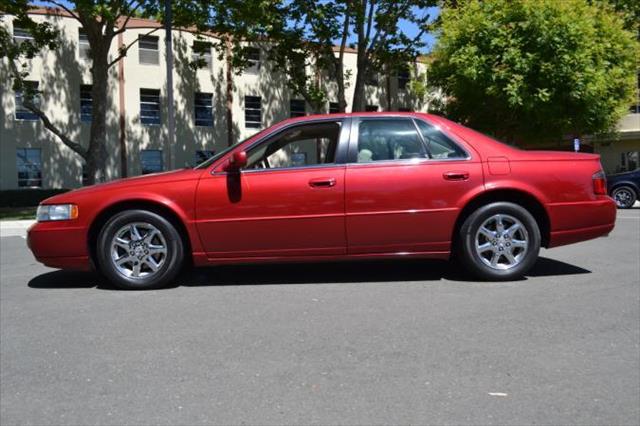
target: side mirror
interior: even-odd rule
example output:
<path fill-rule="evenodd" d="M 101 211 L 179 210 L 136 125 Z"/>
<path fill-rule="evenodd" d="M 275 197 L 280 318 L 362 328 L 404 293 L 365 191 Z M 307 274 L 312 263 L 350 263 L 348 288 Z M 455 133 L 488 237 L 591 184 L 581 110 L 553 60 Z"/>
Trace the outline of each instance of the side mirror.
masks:
<path fill-rule="evenodd" d="M 238 171 L 247 165 L 247 155 L 246 151 L 235 151 L 232 155 L 226 168 L 226 171 Z"/>

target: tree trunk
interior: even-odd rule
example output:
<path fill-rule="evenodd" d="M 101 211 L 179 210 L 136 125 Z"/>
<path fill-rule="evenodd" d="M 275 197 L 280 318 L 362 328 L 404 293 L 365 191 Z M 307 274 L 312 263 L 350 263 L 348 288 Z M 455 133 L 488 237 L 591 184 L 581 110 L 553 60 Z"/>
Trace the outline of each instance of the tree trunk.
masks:
<path fill-rule="evenodd" d="M 227 132 L 227 142 L 228 146 L 232 146 L 234 144 L 233 109 L 233 80 L 232 57 L 232 44 L 228 39 L 225 44 L 226 51 L 225 55 L 226 61 L 226 81 L 225 90 L 226 102 L 225 109 Z"/>
<path fill-rule="evenodd" d="M 367 70 L 367 64 L 366 58 L 360 58 L 360 52 L 358 55 L 356 80 L 354 88 L 354 92 L 352 106 L 352 112 L 358 112 L 365 111 L 366 107 L 365 88 L 365 82 Z"/>
<path fill-rule="evenodd" d="M 346 112 L 347 104 L 346 99 L 344 77 L 344 64 L 341 59 L 337 65 L 336 77 L 338 89 L 337 93 L 337 97 L 339 112 Z"/>
<path fill-rule="evenodd" d="M 92 78 L 92 118 L 87 160 L 88 176 L 88 185 L 106 181 L 106 166 L 107 155 L 106 144 L 107 142 L 106 137 L 107 131 L 106 127 L 107 101 L 110 97 L 108 93 L 108 52 L 111 40 L 101 36 L 99 45 L 92 45 L 91 49 L 93 62 L 91 70 Z"/>

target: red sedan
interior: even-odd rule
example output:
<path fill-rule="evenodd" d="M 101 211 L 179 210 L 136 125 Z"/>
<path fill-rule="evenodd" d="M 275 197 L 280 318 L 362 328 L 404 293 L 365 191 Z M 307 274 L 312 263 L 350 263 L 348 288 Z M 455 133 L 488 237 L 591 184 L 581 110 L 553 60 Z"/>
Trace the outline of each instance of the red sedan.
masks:
<path fill-rule="evenodd" d="M 438 116 L 415 113 L 356 113 L 315 116 L 286 120 L 218 154 L 196 168 L 131 178 L 84 188 L 47 199 L 38 207 L 37 222 L 28 232 L 28 243 L 38 261 L 52 267 L 101 271 L 113 283 L 123 288 L 146 289 L 167 285 L 189 259 L 196 266 L 236 263 L 413 257 L 447 259 L 454 256 L 480 279 L 509 280 L 524 275 L 536 261 L 540 247 L 554 247 L 607 235 L 613 229 L 617 210 L 610 196 L 597 154 L 519 150 Z"/>

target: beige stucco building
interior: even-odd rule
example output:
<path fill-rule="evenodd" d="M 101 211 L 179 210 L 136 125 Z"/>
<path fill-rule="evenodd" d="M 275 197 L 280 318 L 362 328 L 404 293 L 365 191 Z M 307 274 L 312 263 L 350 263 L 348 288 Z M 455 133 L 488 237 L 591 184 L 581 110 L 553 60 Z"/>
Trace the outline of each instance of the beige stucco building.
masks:
<path fill-rule="evenodd" d="M 231 103 L 227 102 L 227 65 L 213 46 L 206 48 L 210 52 L 203 57 L 206 66 L 197 70 L 188 65 L 192 60 L 194 43 L 202 41 L 189 31 L 176 29 L 172 32 L 174 60 L 173 78 L 176 140 L 169 144 L 167 124 L 165 33 L 154 20 L 131 19 L 121 39 L 113 43 L 111 55 L 115 57 L 119 45 L 135 42 L 124 59 L 110 70 L 107 142 L 109 179 L 121 177 L 125 168 L 128 176 L 192 165 L 232 143 L 240 141 L 262 129 L 291 116 L 308 113 L 302 98 L 288 90 L 285 78 L 266 58 L 265 46 L 255 46 L 255 62 L 240 74 L 232 73 Z M 66 147 L 30 112 L 21 107 L 20 94 L 13 91 L 10 84 L 10 73 L 5 59 L 0 65 L 0 102 L 0 190 L 36 187 L 47 188 L 74 188 L 82 185 L 83 165 L 81 158 Z M 61 12 L 42 9 L 33 11 L 32 18 L 39 21 L 47 20 L 60 29 L 62 42 L 56 51 L 46 50 L 28 63 L 29 78 L 41 92 L 41 107 L 58 127 L 74 140 L 87 145 L 91 115 L 90 74 L 86 40 L 77 21 Z M 637 165 L 640 148 L 640 114 L 637 109 L 621 121 L 618 135 L 614 139 L 594 142 L 597 151 L 601 152 L 605 168 L 610 173 Z M 367 103 L 371 109 L 428 111 L 428 104 L 412 98 L 406 89 L 407 75 L 389 78 L 380 75 L 366 86 Z M 356 56 L 354 51 L 346 50 L 345 67 L 351 71 L 346 96 L 347 101 L 352 100 L 355 83 Z M 331 112 L 337 99 L 333 83 L 318 78 L 328 95 L 326 111 Z M 12 16 L 2 16 L 0 21 L 17 39 L 30 36 L 12 25 Z M 426 63 L 418 62 L 418 73 L 426 73 Z M 228 128 L 232 128 L 232 138 L 228 137 Z"/>
<path fill-rule="evenodd" d="M 121 39 L 113 43 L 111 56 L 116 56 L 118 45 L 127 45 L 141 38 L 138 43 L 134 43 L 121 63 L 111 68 L 109 78 L 108 130 L 107 131 L 109 179 L 122 176 L 121 147 L 124 146 L 126 152 L 126 171 L 129 176 L 192 165 L 229 145 L 227 109 L 230 105 L 232 140 L 234 143 L 291 116 L 309 113 L 302 97 L 290 93 L 284 76 L 265 59 L 267 46 L 255 46 L 255 62 L 240 74 L 232 73 L 232 103 L 227 102 L 227 65 L 215 47 L 215 38 L 202 58 L 207 66 L 195 70 L 191 66 L 194 42 L 206 42 L 209 36 L 196 37 L 192 32 L 177 29 L 173 31 L 174 70 L 175 143 L 168 144 L 165 33 L 154 20 L 131 19 Z M 2 110 L 0 110 L 0 189 L 42 187 L 43 188 L 76 188 L 82 185 L 83 160 L 60 142 L 35 116 L 21 107 L 20 94 L 12 91 L 7 61 L 0 64 Z M 60 11 L 34 10 L 32 19 L 49 21 L 60 29 L 62 41 L 59 50 L 46 50 L 29 62 L 29 78 L 41 92 L 40 106 L 50 119 L 75 141 L 88 144 L 91 117 L 91 74 L 86 50 L 89 48 L 78 21 Z M 373 110 L 426 109 L 428 107 L 412 99 L 405 89 L 398 87 L 399 77 L 392 77 L 388 83 L 383 75 L 378 77 L 379 82 L 366 87 L 368 103 Z M 12 27 L 12 16 L 3 16 L 0 25 L 6 26 L 16 39 L 30 36 L 19 28 Z M 332 83 L 320 80 L 328 94 L 327 113 L 334 107 L 329 103 L 337 100 Z M 346 52 L 345 64 L 347 69 L 356 70 L 356 55 L 351 49 Z M 355 84 L 355 72 L 351 72 L 346 95 L 348 101 L 352 98 Z M 120 139 L 120 123 L 124 122 L 124 142 Z M 400 84 L 406 83 L 406 78 L 400 77 Z"/>

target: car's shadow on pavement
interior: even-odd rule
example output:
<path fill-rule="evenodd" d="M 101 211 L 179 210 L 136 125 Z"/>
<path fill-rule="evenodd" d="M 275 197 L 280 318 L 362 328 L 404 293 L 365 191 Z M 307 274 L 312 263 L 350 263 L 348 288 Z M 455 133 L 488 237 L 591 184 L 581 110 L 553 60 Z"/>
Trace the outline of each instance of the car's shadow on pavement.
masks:
<path fill-rule="evenodd" d="M 365 261 L 351 262 L 244 265 L 223 266 L 203 268 L 193 268 L 184 272 L 177 278 L 173 287 L 182 286 L 227 286 L 250 285 L 311 284 L 420 281 L 439 281 L 443 279 L 464 282 L 478 282 L 453 262 L 416 260 L 386 261 Z M 87 272 L 61 271 L 53 271 L 38 276 L 29 281 L 28 287 L 40 289 L 93 288 L 113 290 L 113 286 L 106 282 L 99 274 Z M 592 273 L 587 269 L 550 258 L 540 257 L 536 264 L 522 281 L 530 277 L 572 275 Z"/>

